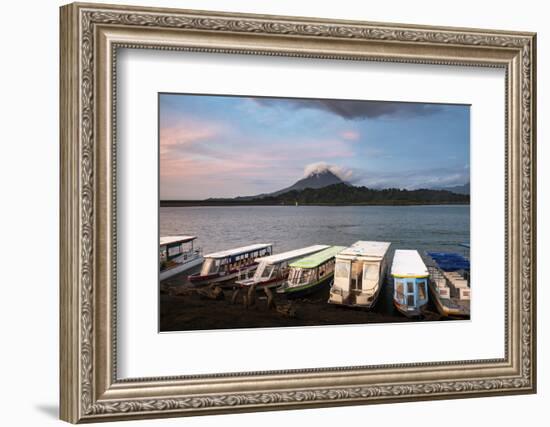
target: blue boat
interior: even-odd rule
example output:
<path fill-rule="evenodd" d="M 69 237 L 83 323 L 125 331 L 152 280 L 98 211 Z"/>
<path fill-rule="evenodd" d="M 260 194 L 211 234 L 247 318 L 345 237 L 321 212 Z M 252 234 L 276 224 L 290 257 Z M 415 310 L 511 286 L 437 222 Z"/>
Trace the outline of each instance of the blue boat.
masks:
<path fill-rule="evenodd" d="M 440 313 L 444 316 L 467 318 L 470 316 L 470 302 L 471 292 L 469 283 L 470 269 L 470 263 L 468 259 L 461 255 L 456 253 L 442 252 L 427 252 L 426 264 L 430 275 L 429 288 L 432 299 Z"/>
<path fill-rule="evenodd" d="M 417 250 L 396 250 L 394 256 L 391 269 L 391 275 L 394 280 L 394 291 L 393 302 L 398 311 L 408 317 L 420 316 L 422 312 L 422 308 L 428 303 L 428 290 L 427 286 L 429 275 L 427 268 Z"/>

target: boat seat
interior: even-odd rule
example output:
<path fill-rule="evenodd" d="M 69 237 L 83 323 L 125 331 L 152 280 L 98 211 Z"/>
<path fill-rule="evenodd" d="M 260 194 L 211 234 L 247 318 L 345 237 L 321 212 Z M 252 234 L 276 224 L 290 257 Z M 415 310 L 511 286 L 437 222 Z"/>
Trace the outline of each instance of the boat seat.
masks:
<path fill-rule="evenodd" d="M 441 298 L 445 298 L 449 299 L 450 297 L 450 289 L 447 287 L 443 288 L 443 287 L 439 288 L 438 287 L 438 292 Z"/>
<path fill-rule="evenodd" d="M 463 288 L 459 289 L 459 296 L 460 300 L 470 300 L 470 292 L 471 292 L 469 288 Z"/>
<path fill-rule="evenodd" d="M 455 287 L 460 289 L 461 288 L 468 288 L 468 284 L 466 280 L 453 280 L 455 281 L 451 281 L 451 282 Z"/>

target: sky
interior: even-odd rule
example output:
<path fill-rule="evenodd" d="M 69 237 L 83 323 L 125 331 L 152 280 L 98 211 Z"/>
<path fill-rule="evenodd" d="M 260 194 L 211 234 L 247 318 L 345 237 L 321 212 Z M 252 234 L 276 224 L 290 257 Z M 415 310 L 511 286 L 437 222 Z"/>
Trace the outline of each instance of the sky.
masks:
<path fill-rule="evenodd" d="M 160 177 L 160 199 L 165 200 L 199 200 L 214 197 L 248 196 L 276 191 L 289 186 L 315 170 L 328 169 L 351 184 L 377 188 L 433 188 L 460 185 L 469 182 L 470 106 L 462 105 L 323 99 L 273 98 L 163 93 L 159 95 Z"/>

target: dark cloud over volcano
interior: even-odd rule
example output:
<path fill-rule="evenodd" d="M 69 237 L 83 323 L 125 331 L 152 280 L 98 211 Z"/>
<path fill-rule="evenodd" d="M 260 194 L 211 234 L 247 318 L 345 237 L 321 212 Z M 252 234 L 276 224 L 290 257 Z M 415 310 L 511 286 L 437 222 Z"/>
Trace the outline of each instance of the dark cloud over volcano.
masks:
<path fill-rule="evenodd" d="M 433 115 L 443 110 L 446 106 L 442 104 L 412 103 L 404 102 L 392 102 L 349 100 L 313 99 L 286 99 L 264 98 L 253 98 L 255 102 L 261 105 L 269 107 L 279 107 L 284 106 L 295 109 L 313 109 L 322 110 L 336 115 L 349 120 L 369 118 L 388 117 L 398 117 L 403 118 Z"/>

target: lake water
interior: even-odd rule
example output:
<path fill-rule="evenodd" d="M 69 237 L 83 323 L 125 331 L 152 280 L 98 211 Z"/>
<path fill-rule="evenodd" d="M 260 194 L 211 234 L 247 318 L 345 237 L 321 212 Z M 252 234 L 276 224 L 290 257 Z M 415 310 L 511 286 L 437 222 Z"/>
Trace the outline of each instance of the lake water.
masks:
<path fill-rule="evenodd" d="M 273 243 L 275 253 L 316 244 L 348 246 L 358 240 L 392 241 L 392 249 L 412 249 L 436 251 L 457 251 L 464 254 L 466 249 L 457 245 L 470 241 L 470 205 L 424 205 L 420 206 L 249 206 L 217 207 L 160 207 L 160 235 L 187 234 L 199 236 L 196 244 L 206 253 L 243 246 L 255 243 Z"/>

